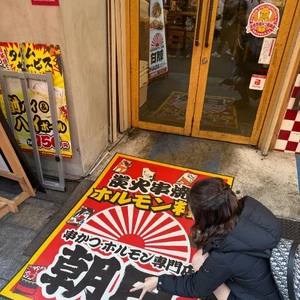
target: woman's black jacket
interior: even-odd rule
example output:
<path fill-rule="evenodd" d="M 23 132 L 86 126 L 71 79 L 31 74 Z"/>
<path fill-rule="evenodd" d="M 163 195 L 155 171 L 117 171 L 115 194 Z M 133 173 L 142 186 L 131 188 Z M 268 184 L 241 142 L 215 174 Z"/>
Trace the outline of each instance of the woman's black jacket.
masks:
<path fill-rule="evenodd" d="M 203 247 L 203 252 L 209 252 L 209 256 L 198 271 L 191 275 L 180 276 L 164 275 L 160 276 L 158 282 L 158 290 L 162 291 L 175 295 L 192 298 L 203 298 L 213 293 L 216 288 L 225 282 L 231 288 L 231 293 L 228 299 L 250 299 L 273 300 L 281 299 L 271 273 L 269 259 L 271 253 L 271 249 L 275 247 L 281 238 L 282 229 L 279 220 L 268 209 L 255 199 L 247 196 L 243 198 L 244 202 L 244 207 L 239 220 L 235 228 L 227 236 L 220 238 L 215 238 L 208 244 Z"/>

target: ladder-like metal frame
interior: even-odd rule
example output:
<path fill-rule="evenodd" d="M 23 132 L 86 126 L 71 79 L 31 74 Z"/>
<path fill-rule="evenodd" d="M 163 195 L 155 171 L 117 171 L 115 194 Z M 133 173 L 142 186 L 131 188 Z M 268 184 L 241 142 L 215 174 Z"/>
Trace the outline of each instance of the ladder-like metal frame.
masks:
<path fill-rule="evenodd" d="M 65 191 L 65 182 L 63 168 L 62 157 L 60 147 L 60 141 L 57 123 L 56 103 L 55 98 L 54 89 L 51 72 L 47 72 L 44 74 L 36 74 L 25 72 L 18 72 L 0 69 L 0 80 L 7 118 L 10 128 L 14 133 L 14 126 L 11 112 L 6 83 L 6 78 L 16 78 L 20 80 L 26 110 L 26 114 L 30 131 L 30 135 L 31 139 L 35 164 L 37 175 L 44 188 L 46 188 L 61 191 Z M 55 142 L 55 154 L 54 158 L 58 173 L 58 182 L 56 181 L 45 180 L 44 177 L 36 138 L 30 102 L 30 97 L 28 89 L 28 79 L 43 81 L 47 83 L 49 100 L 52 121 L 54 142 Z"/>

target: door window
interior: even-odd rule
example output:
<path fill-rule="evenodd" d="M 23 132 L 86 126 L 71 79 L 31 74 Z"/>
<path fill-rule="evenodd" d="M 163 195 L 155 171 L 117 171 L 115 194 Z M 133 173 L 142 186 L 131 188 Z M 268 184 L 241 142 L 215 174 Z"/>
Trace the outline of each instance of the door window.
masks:
<path fill-rule="evenodd" d="M 139 17 L 138 21 L 139 33 L 135 47 L 138 47 L 138 75 L 133 77 L 134 90 L 138 85 L 138 99 L 134 98 L 133 125 L 141 128 L 214 139 L 253 144 L 257 142 L 267 109 L 272 89 L 276 72 L 270 75 L 269 71 L 272 54 L 276 44 L 279 25 L 286 4 L 286 0 L 153 0 L 137 0 L 139 5 Z M 280 43 L 284 44 L 286 36 L 281 35 Z M 282 49 L 276 60 L 279 66 Z M 286 11 L 291 11 L 291 0 Z M 289 26 L 285 20 L 285 29 Z M 133 29 L 132 36 L 136 36 Z"/>
<path fill-rule="evenodd" d="M 205 94 L 202 116 L 199 130 L 213 131 L 225 133 L 231 133 L 249 137 L 251 136 L 253 127 L 256 117 L 268 71 L 270 60 L 274 46 L 280 18 L 280 13 L 283 9 L 285 1 L 229 0 L 219 0 L 219 4 L 215 17 L 216 23 L 214 31 L 210 62 Z"/>
<path fill-rule="evenodd" d="M 139 99 L 139 121 L 168 125 L 178 127 L 184 127 L 185 123 L 186 110 L 190 77 L 192 52 L 196 17 L 196 2 L 193 6 L 186 1 L 152 1 L 140 0 L 140 15 L 139 52 L 140 74 L 139 90 L 140 94 Z"/>

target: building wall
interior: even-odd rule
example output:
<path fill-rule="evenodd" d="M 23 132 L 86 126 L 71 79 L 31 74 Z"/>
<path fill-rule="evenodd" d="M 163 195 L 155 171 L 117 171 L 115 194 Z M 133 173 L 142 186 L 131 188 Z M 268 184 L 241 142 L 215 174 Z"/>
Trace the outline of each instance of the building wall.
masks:
<path fill-rule="evenodd" d="M 274 150 L 285 152 L 300 154 L 300 110 L 293 110 L 294 105 L 296 96 L 299 92 L 300 86 L 300 74 L 298 74 L 289 102 L 288 107 L 281 125 L 277 140 L 275 145 Z"/>
<path fill-rule="evenodd" d="M 107 64 L 106 10 L 106 1 L 92 0 L 85 1 L 77 0 L 60 0 L 60 6 L 36 6 L 31 4 L 31 0 L 20 0 L 6 1 L 2 0 L 0 14 L 0 42 L 28 42 L 46 44 L 57 44 L 61 46 L 69 118 L 73 155 L 73 159 L 64 159 L 64 165 L 65 173 L 80 176 L 86 172 L 96 159 L 101 151 L 108 145 L 108 127 Z M 53 159 L 44 157 L 41 164 L 48 170 L 53 169 Z"/>

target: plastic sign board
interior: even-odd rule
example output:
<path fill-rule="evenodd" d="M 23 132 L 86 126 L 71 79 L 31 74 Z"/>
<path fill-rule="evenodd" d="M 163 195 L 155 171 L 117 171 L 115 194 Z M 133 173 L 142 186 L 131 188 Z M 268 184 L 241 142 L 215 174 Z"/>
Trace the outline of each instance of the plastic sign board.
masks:
<path fill-rule="evenodd" d="M 183 275 L 195 273 L 190 262 L 196 250 L 190 240 L 190 229 L 193 223 L 190 213 L 186 213 L 187 194 L 194 182 L 207 177 L 221 177 L 231 186 L 233 181 L 232 177 L 192 170 L 120 154 L 116 154 L 97 180 L 19 272 L 7 285 L 0 294 L 14 300 L 36 299 L 69 300 L 102 299 L 118 300 L 123 299 L 138 299 L 142 291 L 129 292 L 130 289 L 147 277 L 163 274 Z M 183 300 L 184 298 L 156 291 L 145 295 L 144 300 Z"/>

